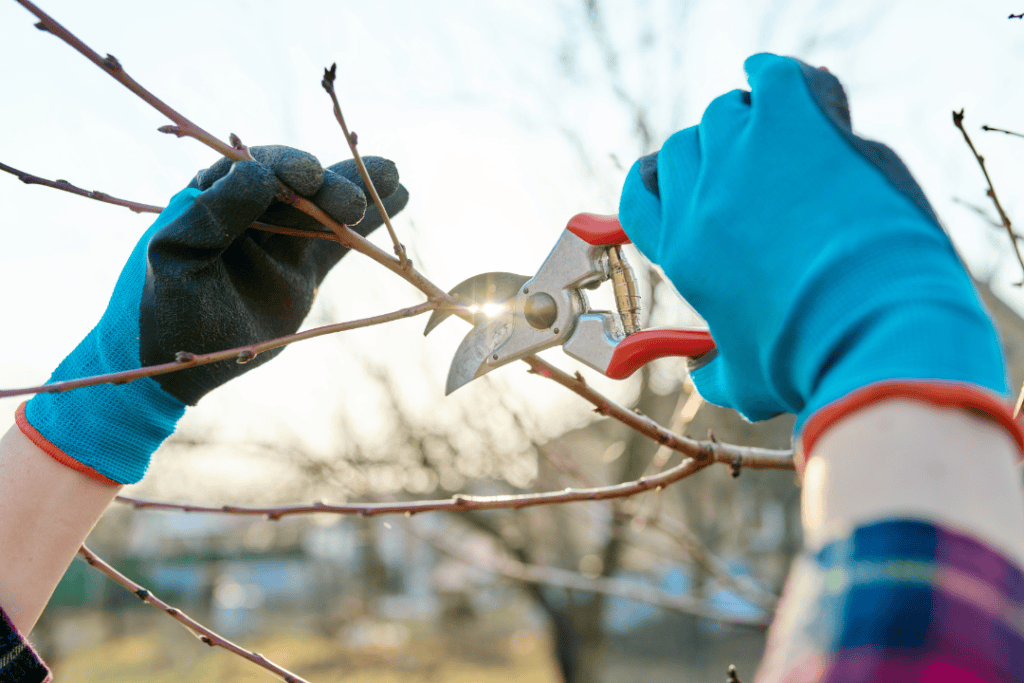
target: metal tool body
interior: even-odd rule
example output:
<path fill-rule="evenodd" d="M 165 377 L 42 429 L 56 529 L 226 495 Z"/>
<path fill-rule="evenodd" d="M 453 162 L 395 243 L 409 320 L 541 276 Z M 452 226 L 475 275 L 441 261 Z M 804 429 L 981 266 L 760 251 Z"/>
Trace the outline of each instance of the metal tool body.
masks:
<path fill-rule="evenodd" d="M 714 349 L 714 343 L 707 330 L 639 330 L 639 301 L 632 272 L 619 247 L 629 242 L 616 217 L 583 213 L 574 216 L 535 276 L 523 283 L 513 297 L 511 290 L 522 276 L 505 273 L 486 273 L 467 280 L 451 291 L 463 301 L 469 292 L 496 291 L 505 304 L 504 310 L 491 319 L 478 320 L 456 352 L 449 372 L 446 394 L 498 367 L 559 344 L 567 354 L 610 377 L 618 379 L 627 377 L 648 362 L 663 356 L 696 356 Z M 613 280 L 618 312 L 591 310 L 585 290 L 595 288 L 608 279 Z M 431 319 L 427 332 L 441 320 Z"/>

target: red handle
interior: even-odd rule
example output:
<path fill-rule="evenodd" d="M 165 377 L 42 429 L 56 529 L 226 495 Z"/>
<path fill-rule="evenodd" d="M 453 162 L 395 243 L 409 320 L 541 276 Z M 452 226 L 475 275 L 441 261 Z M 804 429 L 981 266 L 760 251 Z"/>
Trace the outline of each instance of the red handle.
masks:
<path fill-rule="evenodd" d="M 570 219 L 566 229 L 590 244 L 596 246 L 618 245 L 630 243 L 616 216 L 602 215 L 587 213 L 580 213 Z"/>
<path fill-rule="evenodd" d="M 715 345 L 710 333 L 704 330 L 655 329 L 641 331 L 627 337 L 617 345 L 605 373 L 609 377 L 615 379 L 627 378 L 647 363 L 662 357 L 677 356 L 693 357 L 714 349 Z"/>

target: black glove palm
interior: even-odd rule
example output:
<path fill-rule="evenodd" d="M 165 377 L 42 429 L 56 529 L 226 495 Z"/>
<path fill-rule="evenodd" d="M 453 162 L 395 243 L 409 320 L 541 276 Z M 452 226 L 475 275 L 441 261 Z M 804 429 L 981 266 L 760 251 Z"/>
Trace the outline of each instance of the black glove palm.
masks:
<path fill-rule="evenodd" d="M 320 283 L 348 249 L 332 241 L 282 235 L 251 228 L 253 221 L 315 231 L 325 230 L 318 222 L 285 203 L 275 201 L 279 180 L 313 201 L 330 216 L 365 236 L 383 223 L 374 205 L 367 210 L 367 193 L 354 161 L 345 161 L 324 170 L 313 155 L 282 146 L 251 147 L 255 161 L 234 163 L 225 158 L 198 174 L 189 187 L 203 191 L 191 207 L 155 235 L 149 244 L 147 276 L 140 307 L 140 359 L 143 365 L 171 362 L 178 351 L 205 353 L 254 343 L 296 332 L 308 313 Z M 155 377 L 165 392 L 192 406 L 209 391 L 277 355 L 282 348 L 261 354 L 248 364 L 224 361 Z M 403 209 L 409 197 L 392 162 L 372 156 L 364 161 L 390 215 Z"/>

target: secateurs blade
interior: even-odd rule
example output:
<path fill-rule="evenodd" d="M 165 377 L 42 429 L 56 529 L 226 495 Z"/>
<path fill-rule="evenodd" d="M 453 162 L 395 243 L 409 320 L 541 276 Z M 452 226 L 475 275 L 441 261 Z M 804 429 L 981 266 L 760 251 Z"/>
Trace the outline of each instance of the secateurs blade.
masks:
<path fill-rule="evenodd" d="M 614 379 L 624 379 L 649 362 L 665 356 L 699 356 L 716 349 L 709 332 L 701 329 L 639 329 L 639 302 L 634 277 L 620 247 L 629 242 L 616 217 L 583 213 L 575 215 L 534 277 L 504 273 L 484 273 L 460 283 L 450 293 L 465 305 L 479 307 L 474 316 L 474 328 L 459 346 L 449 370 L 446 395 L 496 368 L 559 344 L 567 354 Z M 617 311 L 595 311 L 590 308 L 586 292 L 609 280 L 613 282 Z M 428 333 L 451 312 L 435 311 L 426 329 Z M 486 310 L 486 303 L 499 304 L 494 312 Z"/>

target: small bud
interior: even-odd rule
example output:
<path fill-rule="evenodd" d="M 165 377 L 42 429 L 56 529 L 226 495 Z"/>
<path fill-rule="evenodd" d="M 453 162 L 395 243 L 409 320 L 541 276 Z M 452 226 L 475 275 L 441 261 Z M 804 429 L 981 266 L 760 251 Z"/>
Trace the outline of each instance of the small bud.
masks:
<path fill-rule="evenodd" d="M 236 363 L 241 365 L 246 364 L 254 360 L 257 354 L 253 350 L 249 349 L 244 349 L 238 353 L 236 359 Z"/>
<path fill-rule="evenodd" d="M 175 135 L 180 138 L 184 136 L 185 134 L 178 126 L 174 125 L 167 125 L 157 128 L 158 132 Z"/>
<path fill-rule="evenodd" d="M 133 592 L 140 600 L 145 601 L 150 597 L 149 591 L 143 588 Z"/>
<path fill-rule="evenodd" d="M 49 32 L 49 30 L 46 26 L 44 22 L 40 21 L 33 25 L 39 30 L 45 32 Z"/>
<path fill-rule="evenodd" d="M 108 53 L 103 61 L 103 66 L 110 71 L 114 72 L 123 70 L 123 68 L 117 58 Z"/>
<path fill-rule="evenodd" d="M 180 363 L 187 363 L 192 361 L 196 358 L 195 354 L 190 352 L 184 351 L 180 351 L 175 354 L 175 362 Z"/>

